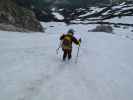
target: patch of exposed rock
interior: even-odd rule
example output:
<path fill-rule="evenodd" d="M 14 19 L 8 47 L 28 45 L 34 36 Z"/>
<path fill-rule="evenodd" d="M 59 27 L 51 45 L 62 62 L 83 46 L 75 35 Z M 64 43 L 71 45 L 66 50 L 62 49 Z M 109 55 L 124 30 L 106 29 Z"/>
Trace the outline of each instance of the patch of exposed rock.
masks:
<path fill-rule="evenodd" d="M 96 28 L 90 31 L 95 32 L 102 32 L 113 33 L 113 29 L 112 26 L 108 25 L 104 24 L 106 25 L 103 24 L 96 26 Z"/>
<path fill-rule="evenodd" d="M 40 23 L 36 18 L 35 14 L 31 11 L 25 8 L 23 8 L 19 6 L 15 3 L 15 0 L 0 0 L 0 25 L 1 23 L 0 28 L 1 30 L 16 31 L 25 31 L 25 30 L 29 31 L 42 32 L 43 30 L 43 28 Z"/>

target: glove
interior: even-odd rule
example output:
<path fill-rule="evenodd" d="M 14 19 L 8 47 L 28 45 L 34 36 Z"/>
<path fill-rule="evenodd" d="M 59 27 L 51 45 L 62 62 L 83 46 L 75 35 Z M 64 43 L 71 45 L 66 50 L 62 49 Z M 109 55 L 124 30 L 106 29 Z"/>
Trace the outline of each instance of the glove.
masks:
<path fill-rule="evenodd" d="M 81 41 L 81 37 L 79 40 L 80 44 L 82 40 Z"/>
<path fill-rule="evenodd" d="M 78 41 L 79 42 L 78 45 L 80 46 L 81 41 L 81 37 Z"/>

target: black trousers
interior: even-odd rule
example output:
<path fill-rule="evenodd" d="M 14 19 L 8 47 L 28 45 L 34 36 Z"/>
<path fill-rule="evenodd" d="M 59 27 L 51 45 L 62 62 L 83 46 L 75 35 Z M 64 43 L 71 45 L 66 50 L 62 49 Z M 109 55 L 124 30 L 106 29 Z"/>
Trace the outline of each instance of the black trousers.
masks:
<path fill-rule="evenodd" d="M 72 56 L 71 52 L 72 54 L 72 49 L 63 49 L 64 54 L 63 55 L 63 60 L 66 60 L 67 56 L 69 61 L 70 60 Z"/>

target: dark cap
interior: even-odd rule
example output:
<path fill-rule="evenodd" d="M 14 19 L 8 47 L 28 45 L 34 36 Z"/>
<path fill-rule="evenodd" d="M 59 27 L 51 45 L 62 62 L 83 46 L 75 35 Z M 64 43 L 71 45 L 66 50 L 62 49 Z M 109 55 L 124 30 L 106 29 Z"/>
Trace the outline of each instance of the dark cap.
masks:
<path fill-rule="evenodd" d="M 69 29 L 68 32 L 69 34 L 70 32 L 73 36 L 74 33 L 74 30 L 73 29 Z"/>

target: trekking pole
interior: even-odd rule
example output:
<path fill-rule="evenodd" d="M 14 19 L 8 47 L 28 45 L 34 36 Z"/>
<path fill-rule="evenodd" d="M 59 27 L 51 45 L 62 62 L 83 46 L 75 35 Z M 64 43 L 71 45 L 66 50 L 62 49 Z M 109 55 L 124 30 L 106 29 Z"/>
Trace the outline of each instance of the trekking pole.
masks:
<path fill-rule="evenodd" d="M 79 44 L 77 54 L 76 58 L 75 63 L 77 63 L 79 55 L 79 52 L 80 46 Z M 79 40 L 81 44 L 81 37 Z"/>
<path fill-rule="evenodd" d="M 79 52 L 80 45 L 79 47 L 78 45 L 78 49 L 75 62 L 76 64 L 78 62 Z"/>
<path fill-rule="evenodd" d="M 62 41 L 60 41 L 60 43 L 57 49 L 56 50 L 57 56 L 58 54 L 58 52 L 61 47 Z"/>
<path fill-rule="evenodd" d="M 57 56 L 58 54 L 58 52 L 61 47 L 59 46 L 56 50 Z"/>

